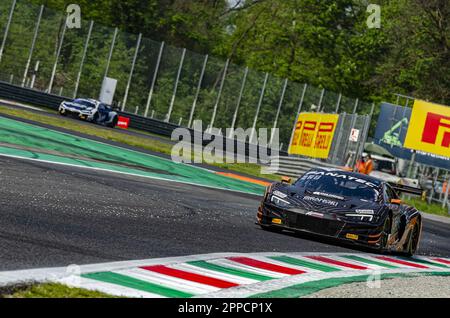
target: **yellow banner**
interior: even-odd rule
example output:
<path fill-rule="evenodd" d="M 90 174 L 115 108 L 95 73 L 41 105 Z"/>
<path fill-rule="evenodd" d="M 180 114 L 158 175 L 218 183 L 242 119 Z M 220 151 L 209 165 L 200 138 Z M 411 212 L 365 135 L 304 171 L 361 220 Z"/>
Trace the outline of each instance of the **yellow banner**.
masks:
<path fill-rule="evenodd" d="M 288 151 L 291 154 L 297 154 L 317 158 L 328 158 L 337 124 L 340 115 L 334 114 L 310 113 L 300 113 L 295 129 L 292 143 Z"/>
<path fill-rule="evenodd" d="M 418 100 L 416 100 L 414 104 L 408 129 L 404 145 L 407 148 L 426 152 L 447 157 L 450 157 L 450 107 L 440 105 Z"/>

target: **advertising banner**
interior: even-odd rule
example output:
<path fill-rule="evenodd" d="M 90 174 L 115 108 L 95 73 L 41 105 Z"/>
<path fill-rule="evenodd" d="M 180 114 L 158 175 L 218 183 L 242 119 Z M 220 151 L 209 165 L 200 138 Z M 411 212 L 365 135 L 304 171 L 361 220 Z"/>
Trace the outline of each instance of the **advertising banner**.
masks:
<path fill-rule="evenodd" d="M 296 154 L 316 158 L 321 158 L 325 159 L 328 158 L 332 143 L 339 117 L 339 115 L 335 114 L 311 113 L 301 113 L 298 118 L 291 146 L 289 149 L 289 154 Z"/>
<path fill-rule="evenodd" d="M 387 103 L 382 103 L 380 113 L 378 119 L 374 138 L 374 142 L 387 150 L 394 156 L 401 159 L 410 160 L 412 155 L 413 150 L 403 147 L 406 137 L 412 113 L 412 109 L 410 108 Z M 448 156 L 444 156 L 422 151 L 416 151 L 416 162 L 431 166 L 438 167 L 446 169 L 450 169 L 450 159 Z"/>
<path fill-rule="evenodd" d="M 450 157 L 450 107 L 430 103 L 424 101 L 416 100 L 414 104 L 406 137 L 404 147 L 411 149 L 422 151 L 446 157 Z"/>

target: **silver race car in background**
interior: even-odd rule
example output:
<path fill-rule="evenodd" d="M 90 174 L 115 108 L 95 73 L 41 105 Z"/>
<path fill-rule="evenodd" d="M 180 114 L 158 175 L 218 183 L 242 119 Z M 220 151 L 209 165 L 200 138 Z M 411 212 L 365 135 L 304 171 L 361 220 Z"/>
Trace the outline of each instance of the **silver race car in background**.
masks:
<path fill-rule="evenodd" d="M 117 124 L 118 120 L 118 114 L 110 106 L 93 99 L 83 99 L 79 98 L 72 101 L 63 101 L 60 105 L 58 111 L 62 116 L 68 116 L 66 115 L 77 117 L 81 119 L 114 128 Z"/>

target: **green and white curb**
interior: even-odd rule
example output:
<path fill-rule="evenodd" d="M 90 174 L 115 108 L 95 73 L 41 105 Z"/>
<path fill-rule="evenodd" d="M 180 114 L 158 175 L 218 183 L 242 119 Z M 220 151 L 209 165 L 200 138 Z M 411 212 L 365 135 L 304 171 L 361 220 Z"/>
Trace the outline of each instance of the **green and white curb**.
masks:
<path fill-rule="evenodd" d="M 87 265 L 0 272 L 0 286 L 34 282 L 57 282 L 76 287 L 99 291 L 118 296 L 133 297 L 158 298 L 162 297 L 177 298 L 205 297 L 209 298 L 278 297 L 301 297 L 318 291 L 322 289 L 352 282 L 370 281 L 389 278 L 432 275 L 450 276 L 450 259 L 419 256 L 412 258 L 371 254 L 331 253 L 216 253 L 211 254 Z"/>

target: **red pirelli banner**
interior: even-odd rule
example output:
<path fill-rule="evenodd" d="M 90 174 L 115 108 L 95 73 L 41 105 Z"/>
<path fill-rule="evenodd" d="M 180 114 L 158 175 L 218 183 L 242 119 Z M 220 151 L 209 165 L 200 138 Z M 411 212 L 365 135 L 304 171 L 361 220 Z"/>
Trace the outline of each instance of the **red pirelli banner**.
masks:
<path fill-rule="evenodd" d="M 291 145 L 288 151 L 291 154 L 296 154 L 316 158 L 328 158 L 339 117 L 339 115 L 335 114 L 311 113 L 301 113 L 298 118 Z"/>

